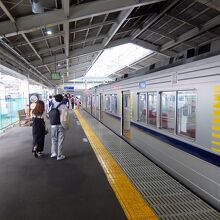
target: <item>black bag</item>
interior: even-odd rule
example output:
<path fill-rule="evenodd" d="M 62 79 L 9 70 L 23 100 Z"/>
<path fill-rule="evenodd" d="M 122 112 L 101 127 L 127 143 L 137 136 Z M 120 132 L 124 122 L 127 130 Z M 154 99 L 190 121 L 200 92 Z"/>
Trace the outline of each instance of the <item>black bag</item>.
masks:
<path fill-rule="evenodd" d="M 58 109 L 62 103 L 60 103 L 56 108 L 52 108 L 49 113 L 49 118 L 51 125 L 58 125 L 62 124 L 60 122 L 60 111 Z"/>

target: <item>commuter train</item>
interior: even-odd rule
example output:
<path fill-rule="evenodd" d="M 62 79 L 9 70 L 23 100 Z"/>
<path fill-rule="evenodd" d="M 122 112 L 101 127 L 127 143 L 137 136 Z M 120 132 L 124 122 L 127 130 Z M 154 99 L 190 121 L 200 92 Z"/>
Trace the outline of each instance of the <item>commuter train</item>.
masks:
<path fill-rule="evenodd" d="M 124 138 L 143 154 L 149 158 L 166 171 L 193 191 L 198 195 L 218 209 L 220 209 L 220 107 L 220 55 L 156 71 L 140 76 L 126 79 L 91 89 L 83 96 L 83 108 L 116 133 Z"/>

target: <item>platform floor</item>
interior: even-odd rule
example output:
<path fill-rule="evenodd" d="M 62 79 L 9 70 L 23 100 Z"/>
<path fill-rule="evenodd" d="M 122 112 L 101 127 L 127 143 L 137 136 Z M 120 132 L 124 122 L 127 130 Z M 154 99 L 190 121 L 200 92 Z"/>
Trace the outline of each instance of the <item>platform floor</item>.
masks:
<path fill-rule="evenodd" d="M 45 158 L 37 159 L 32 156 L 31 149 L 32 144 L 31 127 L 15 127 L 8 130 L 5 135 L 0 137 L 0 220 L 57 220 L 81 220 L 126 219 L 125 215 L 107 180 L 105 175 L 89 143 L 84 141 L 86 137 L 81 127 L 76 123 L 76 119 L 72 116 L 73 120 L 71 129 L 66 134 L 64 149 L 67 159 L 61 161 L 57 161 L 49 157 L 50 147 L 50 134 L 46 136 L 45 152 L 46 154 Z"/>
<path fill-rule="evenodd" d="M 100 164 L 105 164 L 104 171 L 108 163 L 106 156 L 100 159 L 97 152 L 102 145 L 118 165 L 127 178 L 129 179 L 135 189 L 142 197 L 147 206 L 149 206 L 158 217 L 158 219 L 166 220 L 198 220 L 202 219 L 207 220 L 220 220 L 220 213 L 215 210 L 175 180 L 128 144 L 83 110 L 80 110 L 76 115 L 72 113 L 72 127 L 66 134 L 66 139 L 64 145 L 64 154 L 68 157 L 64 160 L 58 161 L 49 157 L 50 147 L 50 135 L 46 136 L 45 152 L 46 156 L 41 159 L 35 159 L 31 153 L 32 138 L 30 127 L 16 127 L 7 131 L 6 134 L 0 137 L 0 196 L 0 219 L 5 220 L 51 220 L 61 219 L 64 220 L 107 220 L 120 220 L 127 219 L 138 220 L 157 219 L 154 217 L 150 218 L 146 217 L 136 218 L 128 215 L 130 211 L 126 203 L 121 198 L 127 198 L 132 201 L 132 205 L 137 209 L 137 201 L 128 193 L 124 195 L 120 195 L 120 190 L 126 192 L 126 186 L 124 182 L 118 185 L 116 190 L 110 186 L 108 176 L 113 177 L 113 183 L 116 180 L 112 174 L 112 170 L 107 170 L 107 176 L 104 172 Z M 84 126 L 82 123 L 82 118 L 85 122 Z M 120 177 L 123 175 L 117 172 Z M 87 139 L 91 141 L 91 146 Z M 137 213 L 140 217 L 142 213 Z M 98 148 L 94 149 L 95 144 Z"/>

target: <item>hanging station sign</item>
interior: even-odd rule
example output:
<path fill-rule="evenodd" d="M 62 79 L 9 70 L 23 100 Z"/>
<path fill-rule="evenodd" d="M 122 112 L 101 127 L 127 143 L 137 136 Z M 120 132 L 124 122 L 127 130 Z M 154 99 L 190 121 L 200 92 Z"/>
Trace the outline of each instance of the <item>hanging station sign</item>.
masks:
<path fill-rule="evenodd" d="M 60 72 L 51 72 L 51 76 L 52 80 L 60 80 L 61 78 Z"/>
<path fill-rule="evenodd" d="M 74 86 L 64 86 L 64 90 L 67 91 L 74 91 Z"/>

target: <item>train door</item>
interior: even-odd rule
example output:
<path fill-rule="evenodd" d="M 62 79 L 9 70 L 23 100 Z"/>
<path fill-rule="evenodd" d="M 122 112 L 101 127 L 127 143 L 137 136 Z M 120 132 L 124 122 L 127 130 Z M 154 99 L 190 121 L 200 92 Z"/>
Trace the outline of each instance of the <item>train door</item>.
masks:
<path fill-rule="evenodd" d="M 95 118 L 96 112 L 96 95 L 92 95 L 92 104 L 91 113 Z"/>
<path fill-rule="evenodd" d="M 104 105 L 104 95 L 100 93 L 100 121 L 103 121 L 103 117 Z"/>
<path fill-rule="evenodd" d="M 90 95 L 89 98 L 89 107 L 88 105 L 89 109 L 89 113 L 92 114 L 92 95 Z"/>
<path fill-rule="evenodd" d="M 98 93 L 96 96 L 96 118 L 99 119 L 100 105 L 100 99 Z"/>
<path fill-rule="evenodd" d="M 128 90 L 127 92 L 123 92 L 122 95 L 122 137 L 123 135 L 126 139 L 130 139 L 131 138 L 130 121 L 130 106 L 131 98 L 130 93 Z"/>

